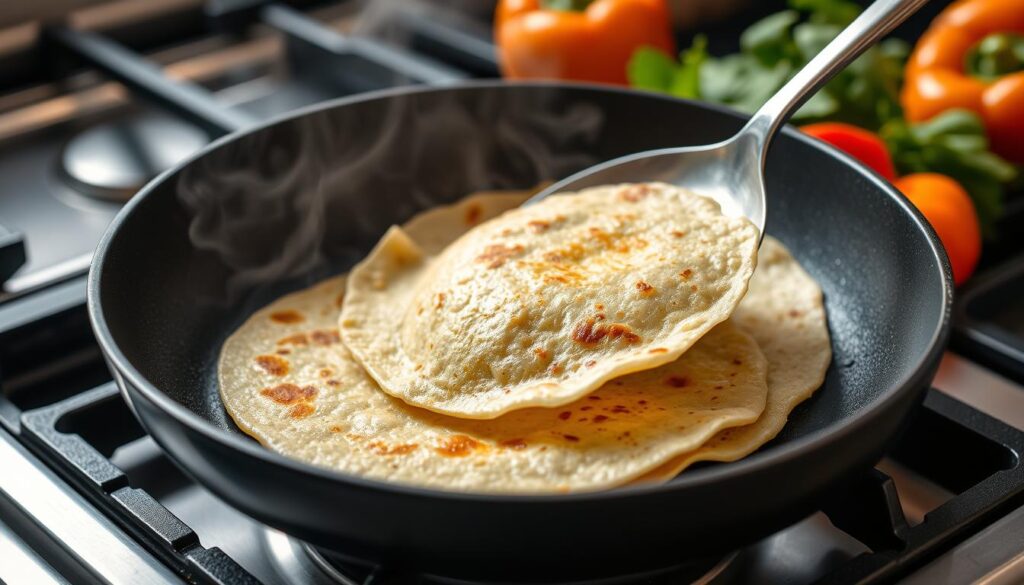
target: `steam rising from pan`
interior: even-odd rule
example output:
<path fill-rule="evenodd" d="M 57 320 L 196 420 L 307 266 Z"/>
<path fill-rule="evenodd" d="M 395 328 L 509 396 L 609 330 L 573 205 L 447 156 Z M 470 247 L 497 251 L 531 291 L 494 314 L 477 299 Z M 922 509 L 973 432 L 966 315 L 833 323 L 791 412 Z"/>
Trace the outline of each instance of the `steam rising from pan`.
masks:
<path fill-rule="evenodd" d="M 346 268 L 359 259 L 390 225 L 403 221 L 419 210 L 455 200 L 475 190 L 527 188 L 543 180 L 556 179 L 600 161 L 583 152 L 596 141 L 604 122 L 602 111 L 592 103 L 555 104 L 553 94 L 538 92 L 527 99 L 503 100 L 498 93 L 486 100 L 463 100 L 460 93 L 443 92 L 380 100 L 308 114 L 235 139 L 185 167 L 177 183 L 177 195 L 190 217 L 189 237 L 197 249 L 214 255 L 228 272 L 225 297 L 211 300 L 230 303 L 256 287 L 302 276 L 319 276 Z M 447 173 L 436 173 L 436 167 L 452 169 Z"/>

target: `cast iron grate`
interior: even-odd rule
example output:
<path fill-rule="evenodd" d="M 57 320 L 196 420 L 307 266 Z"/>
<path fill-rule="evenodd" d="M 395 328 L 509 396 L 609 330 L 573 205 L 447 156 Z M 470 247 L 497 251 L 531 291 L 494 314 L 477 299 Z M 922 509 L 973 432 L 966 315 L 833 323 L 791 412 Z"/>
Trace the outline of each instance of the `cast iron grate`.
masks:
<path fill-rule="evenodd" d="M 952 492 L 953 497 L 927 514 L 925 521 L 913 526 L 905 519 L 893 480 L 876 468 L 851 481 L 824 504 L 822 510 L 834 525 L 871 549 L 826 575 L 820 583 L 837 584 L 888 581 L 932 559 L 1024 500 L 1024 466 L 1016 455 L 1024 451 L 1024 434 L 933 389 L 889 456 Z M 211 583 L 257 583 L 256 579 L 218 548 L 203 548 L 196 533 L 144 490 L 133 488 L 126 474 L 109 460 L 116 449 L 144 436 L 112 382 L 45 407 L 21 414 L 21 435 L 41 457 L 124 528 L 187 579 Z M 386 583 L 394 573 L 407 577 L 409 572 L 352 566 L 349 577 L 355 583 Z"/>

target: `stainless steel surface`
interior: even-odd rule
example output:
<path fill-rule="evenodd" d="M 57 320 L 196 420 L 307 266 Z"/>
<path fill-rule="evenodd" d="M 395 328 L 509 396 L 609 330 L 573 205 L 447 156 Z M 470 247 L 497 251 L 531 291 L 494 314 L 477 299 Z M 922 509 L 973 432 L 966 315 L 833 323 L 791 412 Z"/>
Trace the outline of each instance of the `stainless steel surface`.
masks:
<path fill-rule="evenodd" d="M 99 126 L 124 124 L 134 116 L 157 114 L 116 82 L 102 83 L 95 73 L 84 72 L 50 85 L 34 86 L 0 97 L 0 177 L 4 177 L 0 197 L 0 217 L 5 226 L 25 234 L 28 261 L 5 285 L 0 298 L 81 274 L 88 268 L 93 248 L 120 207 L 119 201 L 98 199 L 66 180 L 61 159 L 70 138 Z M 206 37 L 146 55 L 151 62 L 161 65 L 166 76 L 211 88 L 218 102 L 259 119 L 338 96 L 338 91 L 320 82 L 315 76 L 301 76 L 289 66 L 282 39 L 263 31 L 255 31 L 252 39 Z M 310 14 L 334 29 L 347 30 L 353 17 L 343 1 Z M 115 3 L 158 13 L 176 0 L 133 0 Z"/>
<path fill-rule="evenodd" d="M 338 585 L 361 585 L 359 582 L 348 577 L 332 567 L 316 553 L 297 541 L 280 532 L 268 529 L 264 533 L 264 546 L 272 559 L 279 573 L 289 583 L 302 583 L 312 585 Z"/>
<path fill-rule="evenodd" d="M 937 389 L 973 407 L 1018 429 L 1024 429 L 1024 387 L 1019 385 L 952 352 L 947 352 L 944 356 L 933 385 Z"/>
<path fill-rule="evenodd" d="M 12 442 L 9 436 L 0 429 L 0 499 L 7 509 L 20 513 L 24 520 L 39 530 L 71 561 L 75 563 L 95 582 L 118 584 L 129 583 L 180 583 L 180 578 L 145 551 L 142 547 L 89 505 L 83 498 L 67 488 L 53 473 L 46 469 L 20 446 Z"/>
<path fill-rule="evenodd" d="M 812 94 L 879 39 L 892 30 L 921 6 L 927 0 L 876 0 L 759 109 L 736 135 L 716 144 L 655 150 L 625 156 L 584 170 L 552 185 L 530 199 L 528 205 L 560 191 L 574 191 L 591 186 L 630 182 L 661 181 L 687 188 L 715 199 L 726 214 L 750 218 L 763 235 L 766 210 L 764 172 L 767 150 L 774 135 L 796 109 Z"/>
<path fill-rule="evenodd" d="M 139 114 L 113 123 L 94 126 L 71 139 L 61 154 L 61 169 L 70 186 L 81 193 L 104 199 L 126 201 L 148 181 L 204 146 L 208 141 L 207 135 L 197 128 L 177 119 L 157 114 Z"/>
<path fill-rule="evenodd" d="M 1017 509 L 903 580 L 904 585 L 958 585 L 968 583 L 983 585 L 1018 585 L 1024 582 L 1024 507 Z"/>
<path fill-rule="evenodd" d="M 66 136 L 83 127 L 74 123 L 56 126 L 20 139 L 0 144 L 0 176 L 3 180 L 0 196 L 0 214 L 4 224 L 25 234 L 27 264 L 3 287 L 6 292 L 19 292 L 42 282 L 37 276 L 41 271 L 49 271 L 44 280 L 58 279 L 71 273 L 68 269 L 82 270 L 87 264 L 65 265 L 73 259 L 91 255 L 96 243 L 119 208 L 117 204 L 94 199 L 75 191 L 58 176 L 59 156 Z"/>
<path fill-rule="evenodd" d="M 22 583 L 44 585 L 59 585 L 69 583 L 62 577 L 23 540 L 9 527 L 0 520 L 0 583 L 12 585 Z"/>

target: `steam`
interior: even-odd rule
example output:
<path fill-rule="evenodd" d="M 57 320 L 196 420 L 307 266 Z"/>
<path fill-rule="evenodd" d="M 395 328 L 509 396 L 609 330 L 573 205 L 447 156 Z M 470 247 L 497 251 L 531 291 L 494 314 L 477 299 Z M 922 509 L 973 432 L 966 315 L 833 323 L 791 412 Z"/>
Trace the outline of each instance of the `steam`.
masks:
<path fill-rule="evenodd" d="M 216 258 L 226 271 L 225 302 L 232 302 L 258 286 L 345 269 L 362 257 L 389 225 L 402 222 L 417 211 L 455 200 L 476 190 L 526 188 L 544 180 L 559 178 L 598 161 L 590 154 L 604 122 L 601 110 L 591 102 L 568 102 L 555 91 L 531 90 L 451 90 L 326 110 L 281 123 L 231 141 L 188 166 L 178 180 L 178 197 L 190 216 L 189 237 L 195 248 Z"/>

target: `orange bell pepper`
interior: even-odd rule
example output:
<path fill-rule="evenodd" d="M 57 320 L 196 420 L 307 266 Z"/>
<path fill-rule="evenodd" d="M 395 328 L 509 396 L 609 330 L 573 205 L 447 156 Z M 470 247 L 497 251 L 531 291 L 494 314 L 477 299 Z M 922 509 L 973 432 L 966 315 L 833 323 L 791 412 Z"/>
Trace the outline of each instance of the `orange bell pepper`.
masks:
<path fill-rule="evenodd" d="M 908 61 L 901 100 L 907 119 L 916 122 L 926 120 L 948 109 L 961 108 L 976 112 L 982 117 L 994 152 L 1012 162 L 1024 165 L 1024 66 L 1012 44 L 1024 42 L 1024 0 L 958 0 L 941 13 L 918 42 Z M 967 68 L 969 57 L 984 46 L 995 47 L 992 59 L 1003 59 L 1005 69 L 987 77 L 971 75 Z"/>
<path fill-rule="evenodd" d="M 938 235 L 949 258 L 955 283 L 959 285 L 965 282 L 974 271 L 981 254 L 982 243 L 978 218 L 970 196 L 955 180 L 937 173 L 915 173 L 896 179 L 893 183 L 918 209 L 925 217 Z"/>
<path fill-rule="evenodd" d="M 496 10 L 495 33 L 503 75 L 511 79 L 533 78 L 578 80 L 627 85 L 627 63 L 638 47 L 649 46 L 674 56 L 675 46 L 671 28 L 669 10 L 664 0 L 581 0 L 554 2 L 550 0 L 500 0 Z M 566 5 L 580 9 L 560 9 Z"/>

